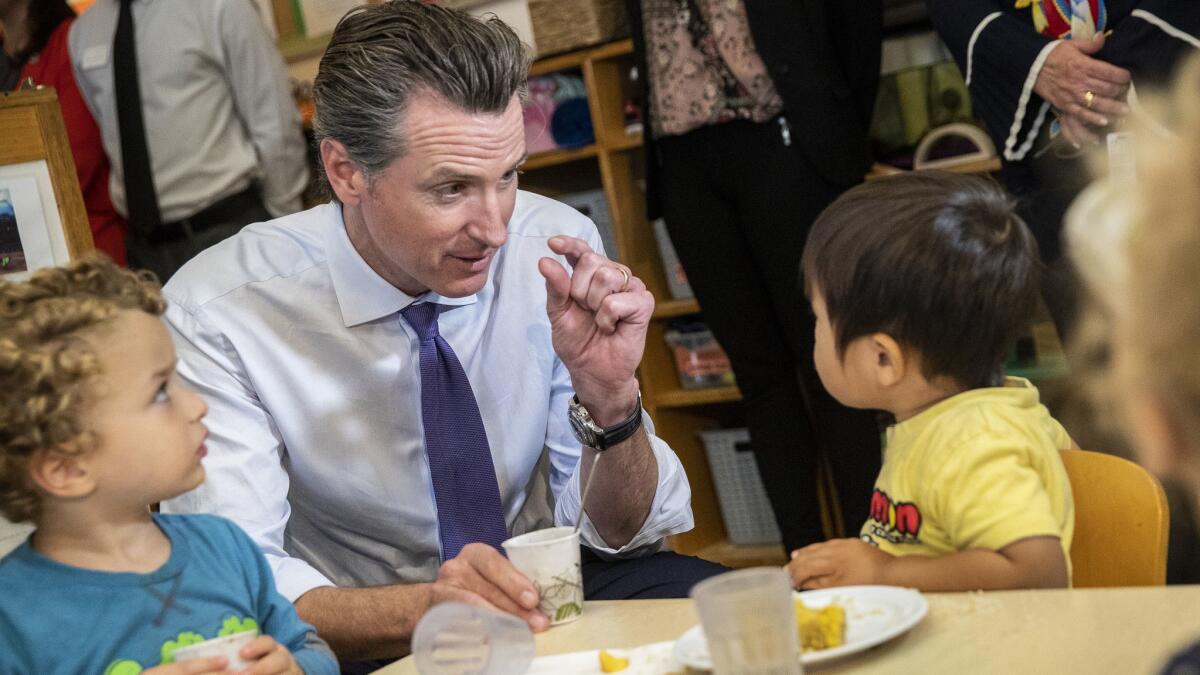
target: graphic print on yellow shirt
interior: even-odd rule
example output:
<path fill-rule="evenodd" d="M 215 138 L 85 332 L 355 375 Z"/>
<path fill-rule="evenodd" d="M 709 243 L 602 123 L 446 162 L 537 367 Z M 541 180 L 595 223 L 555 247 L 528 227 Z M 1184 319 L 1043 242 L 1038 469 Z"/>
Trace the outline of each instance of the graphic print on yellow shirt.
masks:
<path fill-rule="evenodd" d="M 918 505 L 911 502 L 893 502 L 886 492 L 876 488 L 872 494 L 868 521 L 867 525 L 870 529 L 870 537 L 863 537 L 869 541 L 876 539 L 882 539 L 894 544 L 915 543 L 919 540 L 921 525 L 921 513 Z"/>
<path fill-rule="evenodd" d="M 1024 379 L 1008 378 L 1003 386 L 970 390 L 947 399 L 889 429 L 884 461 L 870 503 L 869 516 L 859 532 L 862 539 L 893 555 L 939 556 L 975 548 L 997 550 L 1026 537 L 1057 536 L 1068 561 L 1074 522 L 1073 497 L 1059 451 L 1073 446 L 1065 430 L 1039 401 L 1037 389 Z"/>

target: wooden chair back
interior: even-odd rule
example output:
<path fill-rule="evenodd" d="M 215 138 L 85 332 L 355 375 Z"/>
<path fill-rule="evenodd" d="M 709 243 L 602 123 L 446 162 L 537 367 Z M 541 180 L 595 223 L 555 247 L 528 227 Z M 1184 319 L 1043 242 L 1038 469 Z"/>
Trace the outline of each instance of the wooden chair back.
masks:
<path fill-rule="evenodd" d="M 1156 478 L 1139 465 L 1116 456 L 1095 452 L 1071 449 L 1062 451 L 1062 458 L 1071 483 L 1075 506 L 1075 528 L 1070 552 L 1073 570 L 1073 584 L 1076 588 L 1165 585 L 1169 521 L 1167 502 L 1164 491 Z"/>

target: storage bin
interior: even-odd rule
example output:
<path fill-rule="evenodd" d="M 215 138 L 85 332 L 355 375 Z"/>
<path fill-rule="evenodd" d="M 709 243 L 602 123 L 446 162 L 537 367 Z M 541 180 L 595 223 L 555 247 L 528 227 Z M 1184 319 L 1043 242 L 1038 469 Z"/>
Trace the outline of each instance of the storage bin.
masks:
<path fill-rule="evenodd" d="M 539 58 L 585 46 L 610 41 L 627 35 L 629 31 L 623 0 L 528 0 L 528 8 Z"/>
<path fill-rule="evenodd" d="M 729 542 L 742 545 L 766 545 L 782 543 L 782 538 L 762 482 L 750 445 L 750 437 L 747 428 L 699 432 L 707 456 Z"/>
<path fill-rule="evenodd" d="M 705 328 L 700 330 L 683 331 L 674 329 L 665 332 L 665 340 L 672 350 L 681 386 L 686 389 L 693 389 L 731 385 L 735 383 L 734 375 L 728 357 L 714 337 L 711 331 Z"/>

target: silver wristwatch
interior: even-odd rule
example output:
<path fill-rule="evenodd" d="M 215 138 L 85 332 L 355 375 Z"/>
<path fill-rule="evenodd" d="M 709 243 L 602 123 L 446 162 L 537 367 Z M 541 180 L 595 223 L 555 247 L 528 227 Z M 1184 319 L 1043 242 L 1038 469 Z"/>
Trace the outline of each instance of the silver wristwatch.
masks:
<path fill-rule="evenodd" d="M 583 445 L 602 451 L 607 449 L 629 438 L 642 426 L 642 400 L 639 392 L 635 409 L 629 417 L 615 425 L 607 428 L 599 426 L 588 411 L 579 401 L 577 396 L 573 396 L 568 407 L 568 417 L 575 436 Z"/>

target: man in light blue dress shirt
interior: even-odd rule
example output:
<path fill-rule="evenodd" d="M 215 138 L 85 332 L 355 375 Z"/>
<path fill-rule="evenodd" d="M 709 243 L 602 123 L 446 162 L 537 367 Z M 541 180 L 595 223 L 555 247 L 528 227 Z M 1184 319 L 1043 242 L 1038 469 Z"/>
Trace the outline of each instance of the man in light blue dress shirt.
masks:
<path fill-rule="evenodd" d="M 512 30 L 496 19 L 483 23 L 461 12 L 423 3 L 395 2 L 356 8 L 338 26 L 315 79 L 316 129 L 324 172 L 336 199 L 309 211 L 255 225 L 196 257 L 167 284 L 168 316 L 180 356 L 179 373 L 209 400 L 208 481 L 195 491 L 163 505 L 163 511 L 212 511 L 234 519 L 262 546 L 280 588 L 344 660 L 391 658 L 405 653 L 415 623 L 430 605 L 447 599 L 488 604 L 522 617 L 537 631 L 547 628 L 532 585 L 492 546 L 474 543 L 444 561 L 434 484 L 423 425 L 420 338 L 400 313 L 416 302 L 443 305 L 436 327 L 462 364 L 482 418 L 508 534 L 575 522 L 596 449 L 582 446 L 567 417 L 572 397 L 607 434 L 619 428 L 596 474 L 583 519 L 585 589 L 591 598 L 684 595 L 692 583 L 723 568 L 662 551 L 664 537 L 691 529 L 690 487 L 679 460 L 642 416 L 636 374 L 655 301 L 641 281 L 605 257 L 594 224 L 569 206 L 516 189 L 525 148 L 520 98 L 529 60 Z M 542 457 L 548 466 L 548 495 L 536 489 Z"/>

